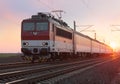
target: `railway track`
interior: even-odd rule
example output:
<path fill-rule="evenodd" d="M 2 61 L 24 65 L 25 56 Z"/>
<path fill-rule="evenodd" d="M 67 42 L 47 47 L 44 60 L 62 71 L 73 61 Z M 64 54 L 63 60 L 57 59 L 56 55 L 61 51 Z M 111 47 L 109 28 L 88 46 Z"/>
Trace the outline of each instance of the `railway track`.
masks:
<path fill-rule="evenodd" d="M 22 62 L 8 63 L 0 64 L 0 70 L 10 69 L 14 68 L 25 67 L 33 66 L 43 64 L 47 64 L 51 63 L 49 64 L 54 63 L 63 63 L 61 62 L 65 63 L 66 61 L 67 60 L 64 61 L 60 62 L 62 61 L 51 62 L 47 62 L 43 63 L 37 62 L 33 63 L 29 62 Z M 90 58 L 92 59 L 87 59 L 90 60 L 95 60 L 97 58 Z M 72 59 L 72 61 L 78 61 L 76 59 Z M 81 61 L 84 60 L 88 60 L 86 59 L 81 59 Z M 71 60 L 70 60 L 66 62 L 71 62 Z M 106 57 L 105 56 L 105 58 L 106 58 Z M 101 59 L 101 58 L 100 57 L 100 59 Z M 80 60 L 80 59 L 79 58 L 79 60 Z"/>
<path fill-rule="evenodd" d="M 33 64 L 29 62 L 17 62 L 15 63 L 10 63 L 0 64 L 0 70 L 9 69 L 13 68 L 24 67 L 28 66 L 37 65 L 41 63 L 37 63 L 37 62 Z"/>
<path fill-rule="evenodd" d="M 90 66 L 102 63 L 103 61 L 107 61 L 102 59 L 98 58 L 100 59 L 96 59 L 95 61 L 95 59 L 83 61 L 79 61 L 70 63 L 57 64 L 53 64 L 41 67 L 27 69 L 14 71 L 11 71 L 0 73 L 0 83 L 13 84 L 26 84 L 30 83 L 28 84 L 39 82 L 37 81 L 42 81 L 50 78 L 64 74 L 80 69 Z M 109 60 L 110 62 L 110 59 Z"/>
<path fill-rule="evenodd" d="M 48 66 L 46 65 L 50 66 L 49 65 L 51 66 L 51 64 L 59 64 L 72 62 L 79 61 L 87 61 L 85 62 L 89 61 L 88 62 L 93 60 L 93 61 L 97 59 L 95 58 L 91 58 L 93 59 L 79 59 L 75 60 L 77 59 L 69 60 L 60 61 L 48 62 L 43 63 L 35 62 L 34 64 L 29 62 L 22 62 L 10 63 L 0 64 L 0 73 L 4 73 L 10 71 L 15 71 L 29 69 L 31 67 L 36 68 L 37 67 Z M 102 58 L 97 58 L 100 59 L 104 59 Z M 105 56 L 105 58 L 106 58 L 106 57 Z"/>

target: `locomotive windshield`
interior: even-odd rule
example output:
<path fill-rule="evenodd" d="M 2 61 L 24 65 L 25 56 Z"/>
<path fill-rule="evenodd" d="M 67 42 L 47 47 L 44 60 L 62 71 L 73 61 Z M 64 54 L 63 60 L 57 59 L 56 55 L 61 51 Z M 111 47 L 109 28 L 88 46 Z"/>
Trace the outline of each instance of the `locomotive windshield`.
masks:
<path fill-rule="evenodd" d="M 33 31 L 35 27 L 34 23 L 30 22 L 29 23 L 25 22 L 24 24 L 23 22 L 23 31 Z"/>
<path fill-rule="evenodd" d="M 39 22 L 35 23 L 29 22 L 24 22 L 23 25 L 23 31 L 35 31 L 33 30 L 40 31 L 44 31 L 48 30 L 48 23 L 46 22 Z"/>
<path fill-rule="evenodd" d="M 36 30 L 39 31 L 44 31 L 48 30 L 48 23 L 46 22 L 40 22 L 36 23 Z"/>

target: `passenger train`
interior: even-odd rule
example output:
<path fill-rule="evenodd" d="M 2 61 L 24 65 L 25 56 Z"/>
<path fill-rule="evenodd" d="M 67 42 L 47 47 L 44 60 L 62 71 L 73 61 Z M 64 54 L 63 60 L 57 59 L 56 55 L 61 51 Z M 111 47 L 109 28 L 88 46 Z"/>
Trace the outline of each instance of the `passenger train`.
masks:
<path fill-rule="evenodd" d="M 91 57 L 96 55 L 96 56 L 100 55 L 101 56 L 106 54 L 107 55 L 113 54 L 112 53 L 112 48 L 105 44 L 100 42 L 97 40 L 93 39 L 88 36 L 84 35 L 79 32 L 75 31 L 71 28 L 69 27 L 67 23 L 61 20 L 55 18 L 55 17 L 48 13 L 43 13 L 41 12 L 36 15 L 32 15 L 32 17 L 28 19 L 24 19 L 22 22 L 21 27 L 21 50 L 24 55 L 25 56 L 21 56 L 25 59 L 31 60 L 33 62 L 36 60 L 47 60 L 51 59 L 53 60 L 58 59 L 62 59 L 80 57 Z"/>

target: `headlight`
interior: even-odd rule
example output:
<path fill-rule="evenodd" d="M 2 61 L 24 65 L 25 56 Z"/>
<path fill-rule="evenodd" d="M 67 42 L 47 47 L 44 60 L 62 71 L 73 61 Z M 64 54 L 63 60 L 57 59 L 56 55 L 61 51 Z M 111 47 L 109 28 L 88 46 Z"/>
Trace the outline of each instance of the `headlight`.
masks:
<path fill-rule="evenodd" d="M 42 45 L 45 46 L 45 42 L 43 42 Z"/>
<path fill-rule="evenodd" d="M 47 42 L 43 42 L 42 44 L 43 46 L 47 46 L 49 44 Z"/>
<path fill-rule="evenodd" d="M 28 46 L 30 44 L 27 42 L 23 42 L 23 46 Z"/>

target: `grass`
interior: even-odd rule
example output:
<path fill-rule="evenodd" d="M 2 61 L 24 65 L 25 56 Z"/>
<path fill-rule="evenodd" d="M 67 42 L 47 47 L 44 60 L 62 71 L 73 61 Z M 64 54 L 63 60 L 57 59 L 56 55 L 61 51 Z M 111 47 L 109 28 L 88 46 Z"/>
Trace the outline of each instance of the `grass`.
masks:
<path fill-rule="evenodd" d="M 0 53 L 0 57 L 8 57 L 17 56 L 21 53 Z"/>

